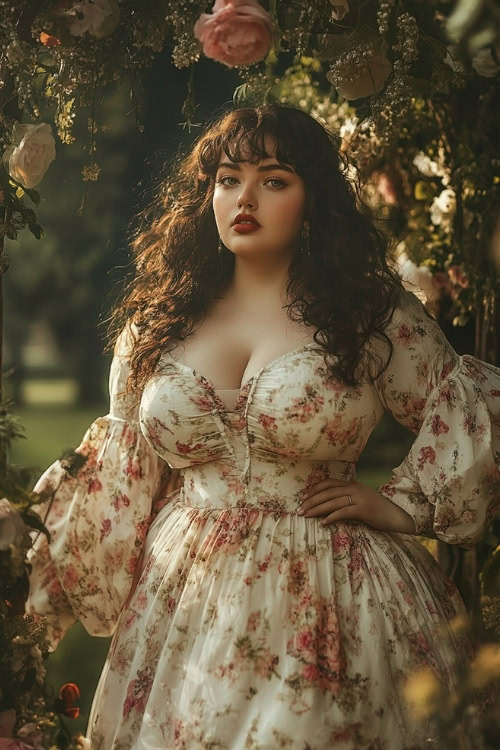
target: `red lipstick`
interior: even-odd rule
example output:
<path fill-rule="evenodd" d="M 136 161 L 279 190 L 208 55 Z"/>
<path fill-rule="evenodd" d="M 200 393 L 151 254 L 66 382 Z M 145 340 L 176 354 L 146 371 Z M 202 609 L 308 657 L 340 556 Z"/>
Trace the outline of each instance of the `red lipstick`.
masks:
<path fill-rule="evenodd" d="M 232 224 L 232 228 L 239 233 L 249 233 L 257 230 L 260 226 L 257 220 L 252 215 L 248 214 L 238 214 L 235 218 Z"/>

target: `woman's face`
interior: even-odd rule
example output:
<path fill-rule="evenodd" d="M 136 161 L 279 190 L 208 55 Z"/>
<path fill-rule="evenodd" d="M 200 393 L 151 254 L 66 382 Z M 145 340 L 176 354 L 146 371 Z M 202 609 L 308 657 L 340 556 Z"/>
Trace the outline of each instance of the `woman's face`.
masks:
<path fill-rule="evenodd" d="M 225 246 L 236 255 L 248 257 L 271 253 L 292 255 L 299 242 L 305 207 L 305 185 L 291 165 L 281 166 L 274 156 L 252 164 L 248 162 L 232 163 L 223 151 L 218 167 L 213 198 L 213 208 L 220 237 Z M 271 154 L 275 153 L 274 143 L 266 139 L 266 151 Z M 242 220 L 238 220 L 238 215 L 243 215 Z"/>

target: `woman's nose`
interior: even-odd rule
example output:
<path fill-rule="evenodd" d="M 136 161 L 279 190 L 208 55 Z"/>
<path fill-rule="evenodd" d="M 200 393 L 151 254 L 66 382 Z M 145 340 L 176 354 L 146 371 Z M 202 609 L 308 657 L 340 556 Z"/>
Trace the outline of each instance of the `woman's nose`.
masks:
<path fill-rule="evenodd" d="M 238 206 L 241 207 L 247 206 L 254 210 L 257 208 L 257 201 L 254 190 L 250 185 L 247 184 L 242 186 L 238 196 Z"/>

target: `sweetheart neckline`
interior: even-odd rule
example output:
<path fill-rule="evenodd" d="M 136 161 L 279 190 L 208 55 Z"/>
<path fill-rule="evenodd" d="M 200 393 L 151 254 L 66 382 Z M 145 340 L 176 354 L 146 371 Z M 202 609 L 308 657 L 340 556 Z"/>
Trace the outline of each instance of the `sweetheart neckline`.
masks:
<path fill-rule="evenodd" d="M 188 365 L 177 360 L 168 351 L 167 354 L 175 364 L 188 370 L 203 381 L 208 384 L 211 390 L 216 394 L 218 390 L 228 390 L 236 392 L 240 394 L 247 390 L 250 384 L 265 371 L 275 366 L 288 357 L 301 352 L 313 346 L 317 347 L 316 351 L 323 352 L 324 354 L 324 349 L 318 347 L 317 342 L 311 342 L 296 348 L 274 359 L 262 367 L 243 384 L 240 388 L 232 389 L 216 389 L 210 380 L 193 368 Z"/>

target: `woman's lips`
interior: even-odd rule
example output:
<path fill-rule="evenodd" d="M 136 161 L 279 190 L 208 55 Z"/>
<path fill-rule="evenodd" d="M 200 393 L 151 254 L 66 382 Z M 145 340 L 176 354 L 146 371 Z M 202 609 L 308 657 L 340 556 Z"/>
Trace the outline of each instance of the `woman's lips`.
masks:
<path fill-rule="evenodd" d="M 238 223 L 234 224 L 232 228 L 239 233 L 249 233 L 257 230 L 261 227 L 252 223 Z"/>

